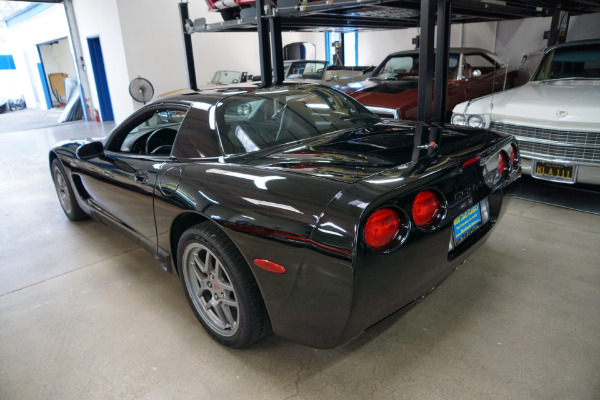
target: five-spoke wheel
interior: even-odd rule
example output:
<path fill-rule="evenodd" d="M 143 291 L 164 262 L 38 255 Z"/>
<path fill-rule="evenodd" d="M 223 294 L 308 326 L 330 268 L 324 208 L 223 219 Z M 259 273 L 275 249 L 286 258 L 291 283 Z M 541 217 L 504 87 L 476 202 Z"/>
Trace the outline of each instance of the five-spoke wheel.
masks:
<path fill-rule="evenodd" d="M 187 246 L 183 255 L 184 264 L 183 269 L 185 274 L 187 289 L 193 293 L 192 301 L 204 320 L 217 332 L 221 335 L 230 337 L 235 334 L 239 326 L 239 307 L 235 290 L 222 264 L 214 253 L 202 243 L 193 243 Z"/>
<path fill-rule="evenodd" d="M 51 165 L 52 176 L 59 201 L 64 212 L 69 219 L 73 221 L 82 220 L 88 218 L 87 214 L 82 210 L 78 204 L 71 186 L 63 167 L 58 159 L 54 159 Z"/>
<path fill-rule="evenodd" d="M 238 348 L 254 343 L 270 331 L 264 304 L 254 277 L 243 256 L 227 236 L 211 222 L 206 222 L 188 229 L 179 240 L 178 257 L 179 275 L 188 300 L 199 321 L 213 338 L 226 346 Z"/>

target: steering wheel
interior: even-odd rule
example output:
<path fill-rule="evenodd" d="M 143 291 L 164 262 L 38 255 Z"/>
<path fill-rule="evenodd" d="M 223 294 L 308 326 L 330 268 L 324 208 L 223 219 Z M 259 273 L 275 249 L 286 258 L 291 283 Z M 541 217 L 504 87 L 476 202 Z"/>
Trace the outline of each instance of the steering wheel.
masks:
<path fill-rule="evenodd" d="M 168 147 L 172 147 L 175 137 L 176 131 L 170 128 L 159 128 L 152 132 L 148 137 L 145 144 L 145 148 L 146 154 L 157 154 L 160 149 L 164 150 L 164 149 Z"/>
<path fill-rule="evenodd" d="M 172 145 L 161 145 L 152 150 L 150 154 L 157 155 L 168 155 L 171 153 Z"/>

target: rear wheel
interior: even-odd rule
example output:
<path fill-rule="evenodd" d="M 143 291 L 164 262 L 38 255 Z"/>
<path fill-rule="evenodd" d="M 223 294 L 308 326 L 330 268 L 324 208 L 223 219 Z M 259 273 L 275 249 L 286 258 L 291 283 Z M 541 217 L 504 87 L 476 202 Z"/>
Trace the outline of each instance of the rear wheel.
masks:
<path fill-rule="evenodd" d="M 217 341 L 229 347 L 238 348 L 252 344 L 269 332 L 267 316 L 262 298 L 255 280 L 243 256 L 227 236 L 210 222 L 206 222 L 187 229 L 179 240 L 178 251 L 178 263 L 180 270 L 180 278 L 187 298 L 196 316 L 208 333 Z"/>
<path fill-rule="evenodd" d="M 76 199 L 72 188 L 62 165 L 58 159 L 54 159 L 51 165 L 52 176 L 59 201 L 64 212 L 69 219 L 73 221 L 77 221 L 87 219 L 88 215 L 81 209 Z"/>

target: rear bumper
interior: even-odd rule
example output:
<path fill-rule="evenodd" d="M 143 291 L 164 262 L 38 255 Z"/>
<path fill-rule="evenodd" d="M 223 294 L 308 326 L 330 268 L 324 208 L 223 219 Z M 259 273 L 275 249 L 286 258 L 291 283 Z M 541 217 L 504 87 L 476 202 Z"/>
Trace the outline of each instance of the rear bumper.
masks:
<path fill-rule="evenodd" d="M 324 255 L 309 251 L 302 268 L 303 272 L 297 275 L 294 289 L 281 307 L 275 318 L 272 314 L 273 308 L 268 305 L 275 333 L 294 341 L 316 348 L 332 348 L 344 345 L 381 320 L 429 293 L 486 241 L 500 219 L 509 197 L 504 197 L 500 189 L 490 195 L 490 212 L 495 216 L 453 251 L 449 252 L 452 229 L 451 225 L 432 233 L 425 233 L 404 245 L 397 251 L 387 254 L 368 253 L 355 259 L 354 269 L 348 261 L 338 260 L 334 262 L 323 259 Z"/>
<path fill-rule="evenodd" d="M 537 179 L 548 180 L 533 175 L 533 171 L 534 161 L 538 160 L 541 161 L 550 161 L 562 164 L 576 167 L 577 171 L 575 178 L 575 183 L 596 185 L 600 185 L 600 165 L 589 163 L 581 163 L 570 161 L 558 161 L 549 159 L 537 158 L 532 157 L 528 158 L 524 155 L 521 156 L 522 172 L 527 175 L 532 176 Z M 565 182 L 560 182 L 563 183 L 570 184 Z"/>
<path fill-rule="evenodd" d="M 375 324 L 398 310 L 428 294 L 433 290 L 472 254 L 486 242 L 501 217 L 509 198 L 503 197 L 502 190 L 489 196 L 491 213 L 495 216 L 452 252 L 448 251 L 452 233 L 452 225 L 431 234 L 424 234 L 421 238 L 405 245 L 400 253 L 377 256 L 371 256 L 361 261 L 361 269 L 358 274 L 351 315 L 339 344 L 344 344 Z"/>

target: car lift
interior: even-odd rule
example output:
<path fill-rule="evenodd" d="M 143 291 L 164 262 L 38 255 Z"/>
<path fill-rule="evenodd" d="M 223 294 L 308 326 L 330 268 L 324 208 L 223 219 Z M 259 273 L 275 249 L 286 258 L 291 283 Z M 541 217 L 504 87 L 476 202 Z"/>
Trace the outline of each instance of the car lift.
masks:
<path fill-rule="evenodd" d="M 240 19 L 214 24 L 207 24 L 203 18 L 192 21 L 189 17 L 188 3 L 179 3 L 187 66 L 189 88 L 197 90 L 191 35 L 196 32 L 235 31 L 257 31 L 259 40 L 260 68 L 263 87 L 282 84 L 284 77 L 282 42 L 282 18 L 287 29 L 329 27 L 367 29 L 393 29 L 420 26 L 417 122 L 414 140 L 413 160 L 417 160 L 425 153 L 432 154 L 439 148 L 446 116 L 446 103 L 448 79 L 448 64 L 452 5 L 455 11 L 455 22 L 474 22 L 553 15 L 552 28 L 556 29 L 560 9 L 566 10 L 563 0 L 537 0 L 540 4 L 536 5 L 534 0 L 524 2 L 514 1 L 509 4 L 467 0 L 320 0 L 316 1 L 278 0 L 277 6 L 266 4 L 267 0 L 256 0 L 256 7 L 241 9 Z M 403 21 L 380 17 L 366 17 L 342 11 L 358 10 L 362 7 L 381 8 L 384 7 L 412 11 Z M 589 4 L 583 0 L 567 0 L 575 10 L 583 11 Z M 437 38 L 434 43 L 436 22 L 438 27 Z M 411 14 L 419 17 L 411 20 Z"/>

